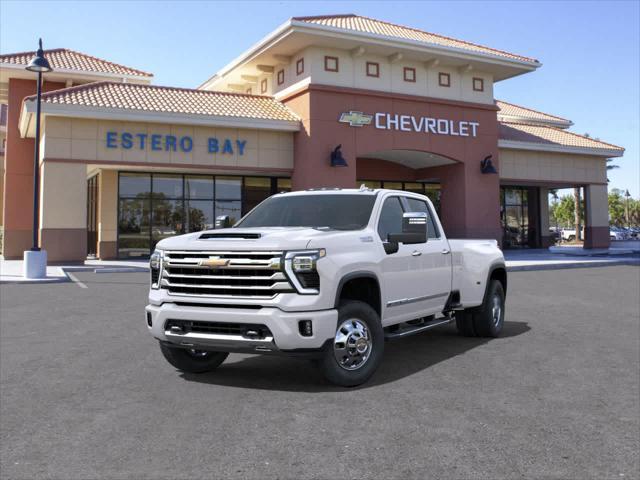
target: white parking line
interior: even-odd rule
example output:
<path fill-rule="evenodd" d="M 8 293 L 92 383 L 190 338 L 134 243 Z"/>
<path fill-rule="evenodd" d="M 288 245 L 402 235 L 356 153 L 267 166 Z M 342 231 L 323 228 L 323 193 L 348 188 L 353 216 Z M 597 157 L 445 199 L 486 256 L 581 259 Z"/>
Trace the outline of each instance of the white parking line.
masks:
<path fill-rule="evenodd" d="M 76 276 L 69 272 L 67 272 L 67 276 L 77 285 L 81 288 L 87 289 L 88 287 L 76 277 Z"/>

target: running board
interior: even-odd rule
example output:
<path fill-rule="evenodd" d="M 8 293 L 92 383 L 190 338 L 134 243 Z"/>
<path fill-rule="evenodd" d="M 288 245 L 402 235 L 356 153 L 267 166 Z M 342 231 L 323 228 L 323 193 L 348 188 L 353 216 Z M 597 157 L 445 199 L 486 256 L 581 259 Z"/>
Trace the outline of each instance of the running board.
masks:
<path fill-rule="evenodd" d="M 414 326 L 408 326 L 393 332 L 385 332 L 384 340 L 393 340 L 406 337 L 415 334 L 443 325 L 450 323 L 454 320 L 454 316 L 449 316 L 436 319 L 426 323 Z"/>

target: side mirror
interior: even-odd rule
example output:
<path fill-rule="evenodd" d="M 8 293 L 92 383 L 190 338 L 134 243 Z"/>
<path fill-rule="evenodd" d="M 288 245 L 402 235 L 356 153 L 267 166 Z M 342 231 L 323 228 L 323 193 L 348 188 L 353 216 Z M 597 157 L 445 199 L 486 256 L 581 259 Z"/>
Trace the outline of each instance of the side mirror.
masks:
<path fill-rule="evenodd" d="M 428 235 L 427 218 L 427 212 L 407 212 L 403 214 L 402 225 L 402 233 L 393 233 L 388 235 L 388 243 L 418 244 L 427 242 Z"/>
<path fill-rule="evenodd" d="M 215 229 L 219 229 L 226 228 L 230 227 L 231 225 L 230 217 L 227 215 L 224 215 L 216 217 L 215 224 Z"/>

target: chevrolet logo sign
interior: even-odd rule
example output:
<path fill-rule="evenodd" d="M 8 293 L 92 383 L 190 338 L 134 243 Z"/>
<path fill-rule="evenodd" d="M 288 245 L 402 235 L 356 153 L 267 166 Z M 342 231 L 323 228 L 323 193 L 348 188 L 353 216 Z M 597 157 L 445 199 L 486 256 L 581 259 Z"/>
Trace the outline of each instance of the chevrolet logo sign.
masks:
<path fill-rule="evenodd" d="M 347 123 L 353 127 L 361 127 L 365 125 L 370 125 L 373 119 L 373 115 L 366 114 L 362 112 L 358 111 L 350 111 L 348 112 L 343 112 L 339 118 L 339 122 L 343 123 Z"/>
<path fill-rule="evenodd" d="M 204 267 L 215 268 L 219 268 L 224 267 L 228 265 L 230 261 L 229 259 L 222 259 L 219 257 L 210 257 L 204 260 L 200 260 L 198 263 L 199 266 Z"/>

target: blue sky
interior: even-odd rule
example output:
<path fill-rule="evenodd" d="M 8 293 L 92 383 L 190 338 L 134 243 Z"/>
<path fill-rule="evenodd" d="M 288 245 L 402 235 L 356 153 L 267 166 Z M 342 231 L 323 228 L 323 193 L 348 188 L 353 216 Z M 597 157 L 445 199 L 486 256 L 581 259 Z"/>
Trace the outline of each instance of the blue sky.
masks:
<path fill-rule="evenodd" d="M 195 87 L 236 56 L 292 16 L 340 13 L 355 13 L 438 33 L 537 58 L 544 65 L 536 72 L 496 84 L 496 97 L 571 119 L 575 124 L 572 131 L 591 135 L 626 148 L 624 157 L 615 161 L 621 168 L 610 172 L 610 186 L 629 190 L 635 198 L 640 196 L 640 1 L 578 2 L 473 1 L 435 2 L 305 2 L 301 1 L 213 2 L 151 2 L 100 1 L 74 2 L 51 1 L 37 2 L 0 0 L 0 52 L 7 53 L 34 49 L 39 35 L 43 37 L 45 48 L 66 47 L 155 73 L 155 84 Z"/>

